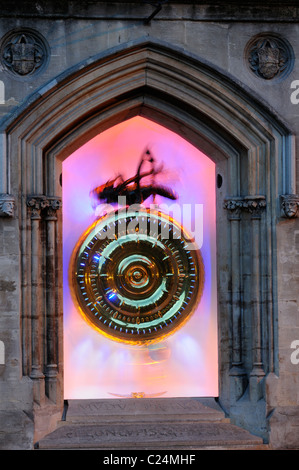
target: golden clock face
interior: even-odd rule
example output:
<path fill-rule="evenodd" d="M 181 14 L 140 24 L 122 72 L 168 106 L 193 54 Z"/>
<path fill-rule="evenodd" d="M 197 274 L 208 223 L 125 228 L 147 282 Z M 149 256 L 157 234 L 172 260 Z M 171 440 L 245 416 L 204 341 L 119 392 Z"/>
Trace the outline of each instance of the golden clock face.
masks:
<path fill-rule="evenodd" d="M 194 311 L 202 294 L 204 283 L 204 268 L 201 254 L 182 227 L 170 217 L 160 212 L 142 208 L 135 210 L 125 208 L 106 215 L 97 221 L 83 234 L 74 251 L 70 265 L 70 280 L 72 293 L 78 309 L 88 323 L 98 331 L 111 339 L 132 344 L 146 344 L 159 341 L 173 333 L 186 322 Z"/>

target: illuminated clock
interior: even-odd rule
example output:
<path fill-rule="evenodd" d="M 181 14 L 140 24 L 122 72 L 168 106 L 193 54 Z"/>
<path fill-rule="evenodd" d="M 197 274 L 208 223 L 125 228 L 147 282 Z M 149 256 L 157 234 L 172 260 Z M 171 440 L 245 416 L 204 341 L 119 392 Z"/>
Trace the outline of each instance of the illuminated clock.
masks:
<path fill-rule="evenodd" d="M 110 339 L 132 344 L 147 344 L 159 341 L 173 333 L 188 320 L 196 308 L 203 292 L 204 280 L 204 267 L 200 251 L 182 226 L 166 214 L 141 207 L 137 210 L 126 208 L 106 214 L 89 227 L 75 247 L 70 265 L 70 282 L 74 300 L 79 311 L 91 326 Z"/>

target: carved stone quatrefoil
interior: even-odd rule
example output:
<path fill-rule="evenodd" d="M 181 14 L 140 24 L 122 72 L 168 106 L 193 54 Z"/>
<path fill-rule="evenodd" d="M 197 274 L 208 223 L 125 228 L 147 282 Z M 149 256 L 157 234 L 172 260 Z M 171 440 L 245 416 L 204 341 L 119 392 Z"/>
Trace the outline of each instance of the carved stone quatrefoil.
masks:
<path fill-rule="evenodd" d="M 293 66 L 294 60 L 294 56 L 293 51 L 289 43 L 285 39 L 269 34 L 264 34 L 255 37 L 248 43 L 245 52 L 247 62 L 252 72 L 259 77 L 267 80 L 271 80 L 275 78 L 285 78 L 290 72 Z"/>
<path fill-rule="evenodd" d="M 14 76 L 23 77 L 29 76 L 42 69 L 47 64 L 49 55 L 48 52 L 48 47 L 44 38 L 39 33 L 25 29 L 23 30 L 14 31 L 8 34 L 3 38 L 1 48 L 1 60 L 3 67 L 14 75 Z"/>

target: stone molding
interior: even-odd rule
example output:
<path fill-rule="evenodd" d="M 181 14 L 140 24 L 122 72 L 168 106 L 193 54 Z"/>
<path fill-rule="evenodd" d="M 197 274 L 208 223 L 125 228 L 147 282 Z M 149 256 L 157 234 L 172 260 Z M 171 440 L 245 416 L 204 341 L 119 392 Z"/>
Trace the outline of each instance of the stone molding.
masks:
<path fill-rule="evenodd" d="M 286 195 L 281 195 L 281 206 L 282 212 L 284 217 L 291 219 L 291 218 L 295 218 L 299 216 L 299 210 L 298 212 L 299 204 L 299 196 L 294 194 L 290 194 Z"/>
<path fill-rule="evenodd" d="M 237 22 L 235 21 L 251 22 L 256 21 L 259 23 L 267 21 L 281 22 L 282 17 L 289 23 L 294 23 L 298 21 L 298 11 L 294 1 L 286 0 L 281 4 L 270 2 L 270 0 L 259 2 L 255 0 L 248 2 L 235 4 L 235 2 L 222 0 L 206 2 L 198 2 L 198 0 L 189 0 L 186 2 L 176 0 L 168 3 L 167 8 L 162 8 L 157 19 L 162 20 L 177 19 L 179 15 L 186 20 L 197 21 Z M 158 6 L 163 1 L 157 2 L 134 0 L 125 3 L 124 0 L 114 0 L 111 3 L 114 7 L 107 10 L 107 2 L 101 1 L 93 2 L 74 0 L 71 3 L 67 2 L 58 2 L 53 11 L 50 2 L 43 2 L 40 9 L 36 8 L 35 2 L 18 2 L 18 18 L 50 19 L 52 21 L 72 19 L 78 20 L 82 19 L 95 21 L 100 19 L 112 21 L 119 21 L 125 19 L 138 20 L 146 18 L 154 8 L 151 4 Z M 5 18 L 12 18 L 13 14 L 9 3 L 4 3 L 1 9 L 1 16 Z M 248 13 L 248 3 L 256 8 L 250 8 L 250 16 Z M 115 8 L 117 9 L 117 16 L 115 13 Z"/>
<path fill-rule="evenodd" d="M 229 215 L 230 218 L 239 218 L 242 211 L 243 212 L 248 212 L 254 216 L 258 217 L 261 215 L 261 211 L 266 208 L 266 200 L 265 196 L 259 195 L 255 196 L 235 197 L 229 198 L 224 200 L 224 209 L 228 210 L 230 214 Z"/>
<path fill-rule="evenodd" d="M 60 209 L 62 206 L 61 198 L 57 197 L 53 197 L 40 195 L 33 195 L 27 197 L 27 205 L 31 210 L 31 218 L 41 218 L 41 212 L 46 210 L 46 217 L 55 217 L 56 211 Z"/>
<path fill-rule="evenodd" d="M 14 215 L 15 201 L 14 197 L 8 194 L 0 194 L 0 217 L 13 217 Z"/>

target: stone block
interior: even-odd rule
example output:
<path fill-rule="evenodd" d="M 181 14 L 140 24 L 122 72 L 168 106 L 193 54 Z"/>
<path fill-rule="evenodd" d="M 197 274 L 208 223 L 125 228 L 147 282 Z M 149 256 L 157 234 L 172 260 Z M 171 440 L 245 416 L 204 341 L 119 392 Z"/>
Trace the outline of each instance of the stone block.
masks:
<path fill-rule="evenodd" d="M 270 426 L 271 444 L 272 448 L 276 449 L 285 450 L 290 449 L 295 450 L 299 450 L 299 429 L 298 425 L 299 419 L 299 413 L 298 406 L 278 406 L 274 411 L 270 419 Z"/>
<path fill-rule="evenodd" d="M 12 410 L 8 411 L 2 410 L 0 412 L 0 450 L 33 450 L 33 434 L 34 426 L 33 419 L 28 416 L 24 411 L 18 410 Z"/>

